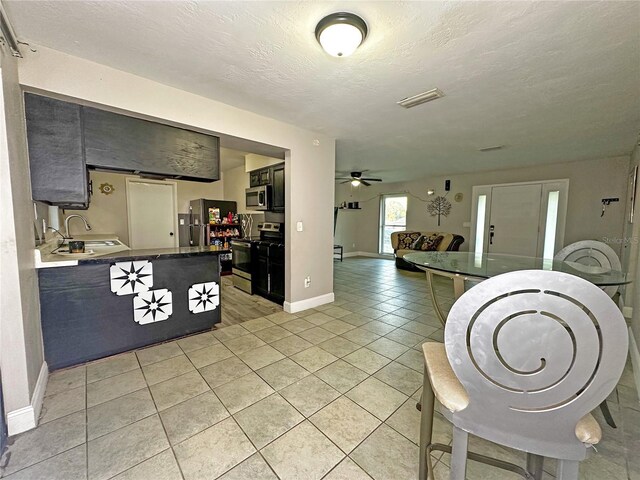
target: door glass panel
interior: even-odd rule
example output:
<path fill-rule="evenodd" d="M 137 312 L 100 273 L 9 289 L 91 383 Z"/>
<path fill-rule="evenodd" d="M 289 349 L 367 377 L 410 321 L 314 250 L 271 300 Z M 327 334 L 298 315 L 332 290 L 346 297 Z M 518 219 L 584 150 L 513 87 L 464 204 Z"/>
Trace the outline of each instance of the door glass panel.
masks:
<path fill-rule="evenodd" d="M 477 206 L 476 233 L 475 244 L 475 254 L 482 254 L 484 246 L 485 226 L 486 209 L 486 205 L 487 195 L 481 195 L 478 197 Z"/>
<path fill-rule="evenodd" d="M 546 219 L 543 258 L 548 259 L 552 259 L 555 253 L 555 244 L 557 224 L 559 197 L 560 191 L 551 191 L 548 196 L 547 213 Z"/>
<path fill-rule="evenodd" d="M 383 195 L 381 201 L 380 232 L 380 240 L 379 253 L 386 254 L 393 254 L 393 250 L 390 236 L 392 232 L 406 230 L 407 200 L 407 196 L 401 195 Z"/>

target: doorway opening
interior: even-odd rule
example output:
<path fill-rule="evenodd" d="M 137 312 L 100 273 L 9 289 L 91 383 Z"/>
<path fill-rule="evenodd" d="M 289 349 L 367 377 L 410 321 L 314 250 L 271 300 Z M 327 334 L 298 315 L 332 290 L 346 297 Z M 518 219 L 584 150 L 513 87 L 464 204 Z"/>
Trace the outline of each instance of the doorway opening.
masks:
<path fill-rule="evenodd" d="M 129 241 L 131 249 L 172 248 L 178 246 L 177 203 L 177 182 L 162 181 L 139 178 L 126 178 L 127 208 L 129 236 Z"/>

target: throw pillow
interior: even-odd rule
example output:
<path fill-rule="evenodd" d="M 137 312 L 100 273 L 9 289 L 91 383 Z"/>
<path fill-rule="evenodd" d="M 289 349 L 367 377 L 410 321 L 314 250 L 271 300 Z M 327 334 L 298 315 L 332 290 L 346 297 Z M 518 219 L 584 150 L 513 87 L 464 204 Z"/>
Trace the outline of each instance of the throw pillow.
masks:
<path fill-rule="evenodd" d="M 424 243 L 425 238 L 426 237 L 421 235 L 418 239 L 414 241 L 410 248 L 413 250 L 420 250 L 423 243 Z"/>
<path fill-rule="evenodd" d="M 405 249 L 410 249 L 412 244 L 421 236 L 419 232 L 403 232 L 398 234 L 398 250 Z"/>
<path fill-rule="evenodd" d="M 426 251 L 436 251 L 439 245 L 442 241 L 444 237 L 441 235 L 435 234 L 423 237 L 424 240 L 419 250 Z"/>

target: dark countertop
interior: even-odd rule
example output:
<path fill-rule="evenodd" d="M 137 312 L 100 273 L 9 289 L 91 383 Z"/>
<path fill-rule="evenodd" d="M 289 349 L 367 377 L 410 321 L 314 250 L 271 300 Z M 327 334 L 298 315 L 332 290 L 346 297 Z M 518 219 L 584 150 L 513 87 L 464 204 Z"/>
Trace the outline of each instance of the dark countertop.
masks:
<path fill-rule="evenodd" d="M 183 247 L 159 249 L 129 250 L 88 258 L 78 259 L 78 265 L 112 263 L 113 261 L 132 260 L 130 261 L 145 260 L 151 260 L 161 258 L 174 258 L 224 254 L 230 252 L 230 250 L 216 249 L 215 251 L 208 246 L 205 247 L 198 246 L 194 247 Z"/>

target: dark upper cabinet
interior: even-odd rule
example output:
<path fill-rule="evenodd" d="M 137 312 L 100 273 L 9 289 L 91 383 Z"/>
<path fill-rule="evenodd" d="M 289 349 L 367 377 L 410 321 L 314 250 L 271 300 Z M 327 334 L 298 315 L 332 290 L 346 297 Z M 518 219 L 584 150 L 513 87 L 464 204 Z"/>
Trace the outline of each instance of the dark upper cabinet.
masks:
<path fill-rule="evenodd" d="M 25 92 L 24 98 L 32 191 L 32 199 L 67 208 L 87 208 L 90 200 L 88 173 L 85 161 L 82 138 L 82 111 L 79 105 Z"/>
<path fill-rule="evenodd" d="M 285 208 L 285 180 L 284 182 L 285 174 L 284 165 L 282 164 L 277 166 L 272 167 L 271 175 L 272 179 L 272 197 L 271 210 L 278 212 L 284 212 Z"/>
<path fill-rule="evenodd" d="M 252 171 L 254 172 L 250 172 L 250 186 L 251 188 L 255 187 L 260 186 L 260 175 L 259 171 Z"/>
<path fill-rule="evenodd" d="M 266 185 L 271 185 L 272 181 L 271 172 L 271 167 L 267 167 L 261 169 L 250 172 L 250 187 L 254 187 Z"/>
<path fill-rule="evenodd" d="M 213 136 L 88 107 L 84 107 L 84 139 L 87 165 L 106 169 L 139 173 L 145 173 L 197 181 L 212 181 L 219 180 L 219 138 Z"/>
<path fill-rule="evenodd" d="M 250 187 L 255 187 L 265 185 L 272 185 L 272 190 L 269 211 L 280 212 L 284 212 L 285 208 L 284 163 L 249 172 L 249 179 Z"/>

